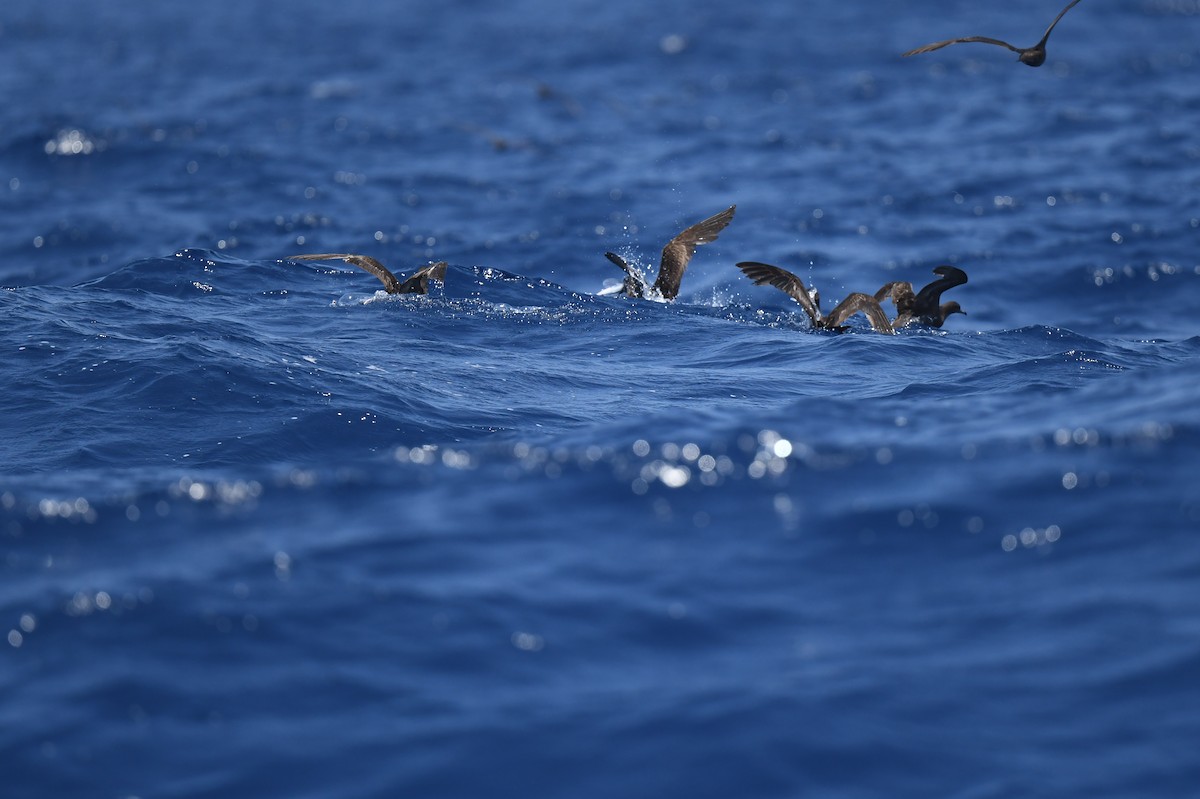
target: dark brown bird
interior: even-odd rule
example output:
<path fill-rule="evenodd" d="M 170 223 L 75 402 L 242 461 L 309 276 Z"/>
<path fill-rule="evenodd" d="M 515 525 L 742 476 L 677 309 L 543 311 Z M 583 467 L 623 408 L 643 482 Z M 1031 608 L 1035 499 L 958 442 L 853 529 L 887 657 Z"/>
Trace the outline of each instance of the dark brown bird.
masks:
<path fill-rule="evenodd" d="M 618 255 L 606 251 L 605 256 L 624 271 L 626 276 L 620 288 L 601 291 L 601 295 L 618 294 L 639 298 L 672 300 L 678 296 L 681 280 L 697 246 L 709 243 L 717 239 L 720 232 L 729 224 L 735 213 L 736 204 L 727 209 L 686 229 L 677 235 L 663 248 L 658 276 L 653 286 L 649 286 L 643 274 Z"/>
<path fill-rule="evenodd" d="M 1040 67 L 1046 61 L 1046 43 L 1051 33 L 1065 13 L 1077 4 L 1081 0 L 1072 0 L 1058 15 L 1046 30 L 1040 41 L 1036 44 L 1028 48 L 1019 48 L 1001 40 L 979 36 L 974 36 L 951 39 L 930 44 L 904 53 L 904 57 L 930 52 L 954 44 L 976 42 L 990 44 L 1004 47 L 1018 54 L 1019 61 L 1033 67 Z"/>
<path fill-rule="evenodd" d="M 872 329 L 879 333 L 894 334 L 894 330 L 877 300 L 869 295 L 856 292 L 849 295 L 826 317 L 820 311 L 820 297 L 817 291 L 807 289 L 799 277 L 783 268 L 758 262 L 740 262 L 736 265 L 757 285 L 769 284 L 783 291 L 797 301 L 807 314 L 814 329 L 842 332 L 848 329 L 843 323 L 856 313 L 864 313 L 871 325 Z"/>
<path fill-rule="evenodd" d="M 376 259 L 365 255 L 329 253 L 331 254 L 306 254 L 289 256 L 288 260 L 302 260 L 315 261 L 340 260 L 359 267 L 373 275 L 381 281 L 388 294 L 427 294 L 429 280 L 444 281 L 447 263 L 443 262 L 432 263 L 402 281 Z"/>
<path fill-rule="evenodd" d="M 939 265 L 932 270 L 939 278 L 925 286 L 915 294 L 911 283 L 906 281 L 890 282 L 881 287 L 874 295 L 874 299 L 880 303 L 890 299 L 896 307 L 897 317 L 892 323 L 893 329 L 899 329 L 915 322 L 937 328 L 941 327 L 947 317 L 954 313 L 965 314 L 957 302 L 949 302 L 939 305 L 942 293 L 950 288 L 967 283 L 968 279 L 965 271 L 949 265 Z"/>

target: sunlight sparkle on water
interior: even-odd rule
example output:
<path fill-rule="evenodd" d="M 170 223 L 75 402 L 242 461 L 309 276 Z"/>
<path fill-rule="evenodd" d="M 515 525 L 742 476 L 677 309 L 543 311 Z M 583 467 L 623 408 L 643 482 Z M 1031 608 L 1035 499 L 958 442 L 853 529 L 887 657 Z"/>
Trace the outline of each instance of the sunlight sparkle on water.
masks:
<path fill-rule="evenodd" d="M 1051 525 L 1045 528 L 1038 528 L 1026 527 L 1017 534 L 1009 534 L 1004 536 L 1001 541 L 1001 547 L 1006 552 L 1012 552 L 1020 548 L 1028 549 L 1046 546 L 1057 542 L 1061 537 L 1061 530 L 1058 525 Z"/>
<path fill-rule="evenodd" d="M 81 130 L 60 130 L 56 137 L 47 141 L 43 147 L 47 155 L 73 156 L 78 155 L 87 155 L 98 149 L 104 149 Z"/>
<path fill-rule="evenodd" d="M 292 570 L 292 559 L 289 554 L 283 551 L 279 551 L 274 554 L 273 561 L 276 576 L 281 582 L 290 579 Z"/>
<path fill-rule="evenodd" d="M 545 642 L 542 636 L 526 632 L 514 632 L 511 637 L 511 641 L 514 647 L 522 651 L 529 652 L 538 652 L 545 648 Z"/>

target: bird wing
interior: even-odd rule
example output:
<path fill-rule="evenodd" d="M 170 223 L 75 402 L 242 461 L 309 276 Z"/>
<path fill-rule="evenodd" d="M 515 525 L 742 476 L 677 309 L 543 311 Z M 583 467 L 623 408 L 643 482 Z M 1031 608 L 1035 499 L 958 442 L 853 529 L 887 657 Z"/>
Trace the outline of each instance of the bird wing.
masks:
<path fill-rule="evenodd" d="M 678 294 L 681 281 L 687 266 L 694 253 L 697 246 L 716 240 L 719 234 L 729 223 L 733 217 L 736 209 L 735 205 L 688 228 L 676 236 L 663 248 L 658 276 L 653 287 L 666 299 L 674 299 Z"/>
<path fill-rule="evenodd" d="M 783 268 L 759 262 L 738 262 L 737 267 L 757 285 L 771 285 L 783 291 L 795 300 L 805 311 L 814 327 L 819 327 L 824 322 L 821 313 L 800 278 Z"/>
<path fill-rule="evenodd" d="M 840 327 L 845 320 L 858 313 L 864 313 L 871 325 L 872 329 L 879 333 L 894 334 L 894 330 L 881 307 L 878 300 L 871 296 L 860 292 L 854 292 L 849 295 L 840 303 L 833 310 L 826 319 L 826 326 L 830 328 Z"/>
<path fill-rule="evenodd" d="M 1072 0 L 1057 16 L 1048 27 L 1039 43 L 1030 49 L 1034 49 L 1044 46 L 1054 28 L 1065 14 L 1081 0 Z"/>
<path fill-rule="evenodd" d="M 434 280 L 440 282 L 444 282 L 447 265 L 445 261 L 430 264 L 403 281 L 398 290 L 390 293 L 419 294 L 427 294 L 429 281 Z"/>
<path fill-rule="evenodd" d="M 875 293 L 874 298 L 877 302 L 881 303 L 888 299 L 892 301 L 898 313 L 902 314 L 911 309 L 914 302 L 915 297 L 911 283 L 907 281 L 896 281 L 884 285 Z"/>
<path fill-rule="evenodd" d="M 328 253 L 330 254 L 306 254 L 289 256 L 288 260 L 308 260 L 312 261 L 335 260 L 340 260 L 359 267 L 373 275 L 383 283 L 385 290 L 389 293 L 412 293 L 404 291 L 401 283 L 392 272 L 375 259 L 368 256 L 353 254 Z"/>
<path fill-rule="evenodd" d="M 630 265 L 620 256 L 611 252 L 606 252 L 605 256 L 625 272 L 625 276 L 620 293 L 630 297 L 645 298 L 647 293 L 648 287 L 645 279 L 641 272 Z"/>
<path fill-rule="evenodd" d="M 934 268 L 932 272 L 942 276 L 923 287 L 916 296 L 912 308 L 913 312 L 919 315 L 931 315 L 936 313 L 940 302 L 941 294 L 951 288 L 968 282 L 967 274 L 962 270 L 948 265 L 941 265 Z"/>
<path fill-rule="evenodd" d="M 940 49 L 953 44 L 974 42 L 990 44 L 1004 47 L 1014 52 L 1021 53 L 1021 49 L 1001 40 L 979 36 L 971 36 L 946 40 L 929 44 L 901 54 L 905 57 L 925 53 Z"/>

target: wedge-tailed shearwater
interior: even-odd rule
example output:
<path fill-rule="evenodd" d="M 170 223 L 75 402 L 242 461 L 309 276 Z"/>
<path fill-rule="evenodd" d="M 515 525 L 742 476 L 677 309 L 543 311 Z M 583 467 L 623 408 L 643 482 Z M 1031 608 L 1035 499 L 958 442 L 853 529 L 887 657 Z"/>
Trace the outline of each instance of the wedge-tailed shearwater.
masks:
<path fill-rule="evenodd" d="M 890 299 L 896 307 L 897 317 L 892 323 L 893 328 L 899 329 L 915 322 L 939 329 L 948 316 L 954 313 L 966 314 L 957 302 L 940 303 L 942 293 L 951 288 L 969 282 L 966 273 L 961 269 L 948 265 L 940 265 L 931 270 L 940 277 L 914 294 L 912 283 L 905 281 L 890 282 L 881 287 L 874 295 L 874 299 L 880 303 Z"/>
<path fill-rule="evenodd" d="M 368 256 L 352 254 L 327 253 L 329 254 L 306 254 L 289 256 L 288 260 L 306 260 L 315 261 L 340 260 L 359 267 L 373 275 L 381 281 L 388 294 L 427 294 L 429 280 L 444 281 L 447 263 L 443 262 L 432 263 L 402 281 L 375 259 Z"/>
<path fill-rule="evenodd" d="M 696 247 L 714 241 L 735 215 L 736 204 L 723 211 L 688 228 L 676 236 L 663 248 L 658 275 L 654 284 L 650 286 L 640 271 L 612 252 L 605 252 L 606 257 L 626 273 L 621 288 L 601 291 L 601 295 L 616 294 L 639 298 L 672 300 L 678 296 L 681 281 L 690 260 L 694 254 Z"/>
<path fill-rule="evenodd" d="M 932 43 L 916 49 L 903 53 L 904 57 L 930 52 L 954 44 L 975 42 L 995 45 L 1003 47 L 1017 53 L 1020 61 L 1032 67 L 1039 67 L 1046 61 L 1046 43 L 1051 33 L 1065 13 L 1077 4 L 1081 0 L 1072 0 L 1058 15 L 1046 30 L 1040 41 L 1029 48 L 1018 48 L 1004 41 L 988 37 L 974 36 L 953 39 Z"/>
<path fill-rule="evenodd" d="M 737 267 L 758 285 L 769 284 L 783 291 L 797 301 L 809 317 L 813 328 L 843 333 L 847 328 L 843 323 L 856 313 L 864 313 L 871 325 L 872 329 L 879 333 L 894 334 L 894 330 L 877 300 L 869 295 L 857 292 L 849 294 L 827 317 L 820 311 L 820 299 L 818 291 L 807 289 L 799 277 L 783 268 L 759 262 L 738 262 Z"/>

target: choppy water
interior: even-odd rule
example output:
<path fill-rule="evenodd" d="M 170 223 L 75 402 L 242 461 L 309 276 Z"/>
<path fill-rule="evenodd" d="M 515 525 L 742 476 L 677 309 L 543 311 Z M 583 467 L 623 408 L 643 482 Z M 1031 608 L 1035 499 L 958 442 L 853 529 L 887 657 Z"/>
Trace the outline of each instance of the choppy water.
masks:
<path fill-rule="evenodd" d="M 966 44 L 910 60 L 897 53 L 934 39 L 979 33 L 1031 44 L 1059 8 L 1033 0 L 994 8 L 958 1 L 908 4 L 518 3 L 156 3 L 9 0 L 0 11 L 1 378 L 6 387 L 0 441 L 0 777 L 5 797 L 647 796 L 1189 797 L 1200 783 L 1199 545 L 1200 343 L 1200 37 L 1194 3 L 1086 0 L 1064 17 L 1036 71 L 998 48 Z M 955 263 L 971 275 L 952 295 L 968 311 L 934 332 L 814 334 L 787 296 L 749 283 L 732 265 L 747 258 L 781 264 L 821 290 L 825 304 L 894 279 L 924 283 L 937 263 Z M 618 273 L 602 254 L 613 249 L 651 269 L 672 234 L 734 202 L 739 211 L 718 241 L 699 250 L 673 305 L 595 296 Z M 288 254 L 363 251 L 404 273 L 434 257 L 451 263 L 445 286 L 426 297 L 387 297 L 372 277 L 343 264 L 289 263 Z"/>

